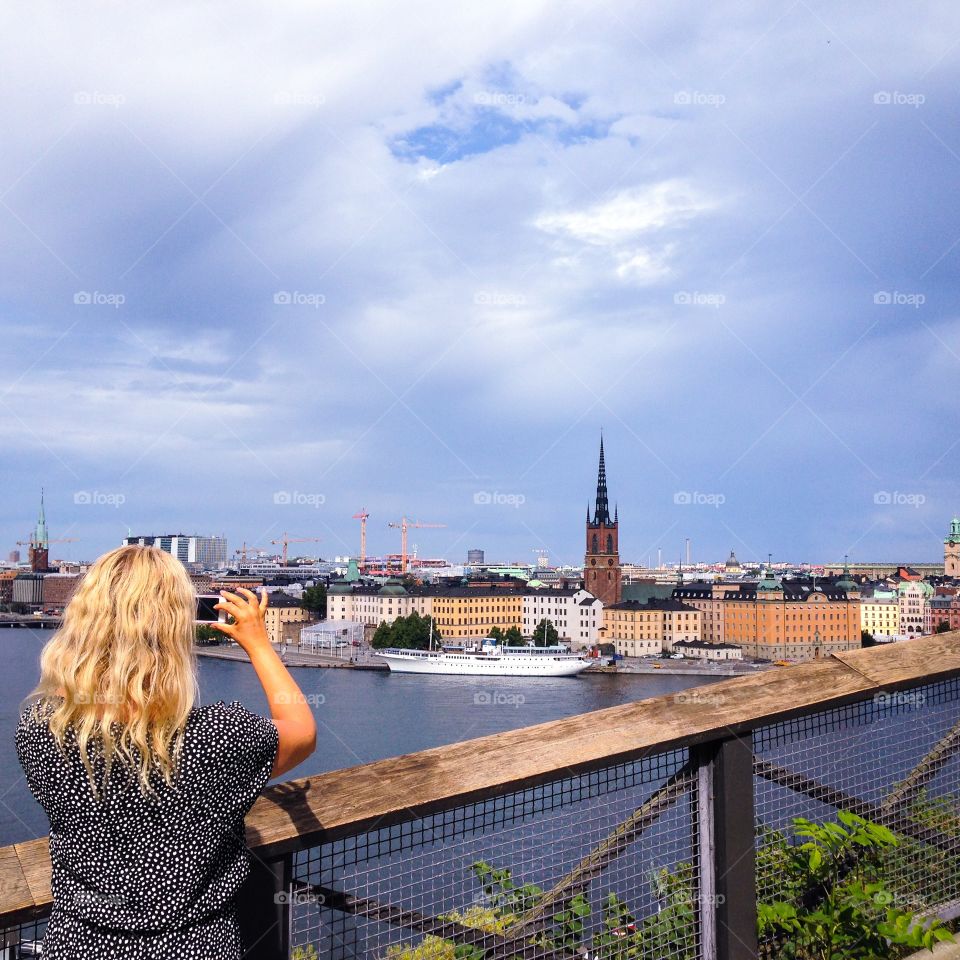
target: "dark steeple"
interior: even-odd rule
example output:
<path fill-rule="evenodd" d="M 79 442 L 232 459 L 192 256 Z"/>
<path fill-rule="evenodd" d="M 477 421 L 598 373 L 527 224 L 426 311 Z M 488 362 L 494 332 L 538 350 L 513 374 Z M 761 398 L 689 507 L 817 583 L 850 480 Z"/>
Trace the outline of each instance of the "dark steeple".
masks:
<path fill-rule="evenodd" d="M 595 510 L 593 520 L 593 525 L 612 525 L 608 507 L 608 499 L 606 478 L 604 456 L 603 439 L 601 434 L 599 464 Z"/>

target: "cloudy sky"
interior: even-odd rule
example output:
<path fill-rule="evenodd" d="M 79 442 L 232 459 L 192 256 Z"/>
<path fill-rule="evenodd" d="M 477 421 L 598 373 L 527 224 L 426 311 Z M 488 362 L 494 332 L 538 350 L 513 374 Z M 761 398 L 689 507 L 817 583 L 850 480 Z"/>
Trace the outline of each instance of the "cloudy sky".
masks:
<path fill-rule="evenodd" d="M 420 553 L 460 559 L 471 546 L 499 559 L 578 561 L 602 428 L 612 499 L 619 503 L 625 559 L 678 558 L 689 536 L 694 558 L 838 559 L 937 559 L 948 519 L 960 509 L 958 266 L 960 262 L 960 128 L 957 124 L 960 11 L 953 2 L 597 3 L 351 3 L 7 4 L 0 15 L 0 325 L 3 551 L 26 536 L 44 485 L 52 535 L 76 537 L 53 555 L 90 558 L 134 532 L 225 532 L 234 547 L 289 535 L 318 538 L 325 557 L 358 550 L 357 509 L 368 509 L 370 551 L 398 550 L 399 534 L 385 525 L 403 515 L 447 527 L 412 532 Z"/>

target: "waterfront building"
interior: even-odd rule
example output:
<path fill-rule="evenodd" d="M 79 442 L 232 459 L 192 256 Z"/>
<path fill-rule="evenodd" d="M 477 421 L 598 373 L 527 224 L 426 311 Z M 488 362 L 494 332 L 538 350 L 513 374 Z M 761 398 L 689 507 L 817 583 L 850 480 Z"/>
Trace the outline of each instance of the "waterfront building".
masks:
<path fill-rule="evenodd" d="M 805 578 L 779 579 L 767 572 L 758 583 L 740 584 L 737 590 L 724 596 L 724 634 L 726 642 L 741 646 L 744 655 L 752 658 L 806 660 L 861 647 L 860 604 L 859 592 L 852 580 L 819 582 Z"/>
<path fill-rule="evenodd" d="M 613 644 L 616 653 L 626 656 L 658 655 L 664 652 L 672 652 L 676 641 L 700 640 L 700 624 L 701 612 L 693 606 L 674 599 L 651 598 L 645 601 L 627 600 L 603 608 L 603 642 Z"/>
<path fill-rule="evenodd" d="M 82 578 L 82 575 L 73 573 L 47 573 L 42 576 L 41 605 L 42 611 L 47 614 L 62 614 L 66 606 L 69 602 Z"/>
<path fill-rule="evenodd" d="M 438 591 L 432 597 L 432 608 L 430 612 L 437 627 L 445 638 L 482 638 L 488 636 L 494 626 L 505 632 L 514 626 L 523 632 L 523 595 L 518 592 L 488 587 L 476 588 L 466 586 Z"/>
<path fill-rule="evenodd" d="M 618 537 L 618 511 L 616 507 L 612 520 L 609 512 L 603 441 L 601 436 L 597 486 L 594 511 L 592 520 L 588 508 L 586 523 L 586 548 L 583 573 L 584 588 L 601 601 L 605 607 L 618 603 L 622 598 L 622 571 L 619 554 Z"/>
<path fill-rule="evenodd" d="M 933 594 L 933 587 L 924 580 L 903 580 L 898 586 L 898 595 L 900 618 L 900 633 L 908 639 L 929 633 L 930 615 L 927 605 Z"/>
<path fill-rule="evenodd" d="M 12 603 L 13 595 L 13 583 L 14 579 L 17 575 L 17 571 L 13 570 L 0 571 L 0 605 L 8 605 Z"/>
<path fill-rule="evenodd" d="M 742 648 L 737 645 L 722 643 L 709 643 L 704 641 L 688 640 L 679 640 L 674 643 L 674 650 L 692 658 L 713 661 L 742 660 Z"/>
<path fill-rule="evenodd" d="M 672 590 L 672 597 L 701 611 L 700 631 L 701 635 L 700 639 L 705 642 L 720 644 L 725 642 L 724 627 L 724 599 L 727 594 L 739 590 L 739 583 L 711 582 L 699 580 L 679 585 Z"/>
<path fill-rule="evenodd" d="M 522 596 L 522 618 L 521 631 L 526 636 L 531 636 L 539 623 L 545 619 L 550 620 L 557 631 L 561 642 L 574 644 L 578 646 L 593 646 L 597 642 L 599 629 L 602 625 L 602 603 L 583 588 L 533 588 L 529 586 Z"/>
<path fill-rule="evenodd" d="M 483 549 L 475 549 L 468 549 L 466 563 L 471 566 L 482 566 L 485 562 L 485 553 Z"/>
<path fill-rule="evenodd" d="M 225 537 L 194 535 L 185 535 L 181 533 L 167 535 L 127 536 L 122 543 L 126 545 L 154 546 L 176 557 L 185 564 L 195 564 L 204 569 L 213 570 L 226 566 L 227 560 L 227 542 Z"/>
<path fill-rule="evenodd" d="M 15 576 L 12 586 L 12 604 L 21 605 L 30 612 L 42 610 L 43 592 L 43 574 L 38 572 L 21 572 Z"/>
<path fill-rule="evenodd" d="M 265 624 L 268 636 L 272 643 L 278 644 L 282 641 L 284 634 L 284 624 L 305 622 L 311 619 L 311 613 L 301 606 L 299 600 L 281 591 L 277 591 L 270 594 L 267 609 L 265 613 Z"/>

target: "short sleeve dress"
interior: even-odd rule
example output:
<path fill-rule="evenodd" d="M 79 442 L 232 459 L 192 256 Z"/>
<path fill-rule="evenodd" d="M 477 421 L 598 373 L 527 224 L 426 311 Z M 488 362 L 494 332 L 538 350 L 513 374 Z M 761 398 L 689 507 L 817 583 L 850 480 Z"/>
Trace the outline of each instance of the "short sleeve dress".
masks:
<path fill-rule="evenodd" d="M 15 737 L 17 753 L 31 791 L 49 818 L 53 905 L 43 944 L 44 960 L 149 960 L 175 957 L 179 960 L 239 960 L 244 952 L 234 906 L 235 895 L 250 870 L 250 855 L 244 841 L 244 817 L 270 777 L 278 747 L 278 730 L 271 720 L 248 711 L 238 701 L 201 706 L 191 710 L 184 733 L 181 764 L 171 786 L 156 778 L 156 795 L 144 795 L 132 775 L 116 763 L 101 801 L 94 799 L 72 730 L 67 733 L 64 756 L 46 725 L 43 706 L 36 712 L 36 699 L 22 710 Z M 102 784 L 103 757 L 93 750 L 92 766 Z"/>

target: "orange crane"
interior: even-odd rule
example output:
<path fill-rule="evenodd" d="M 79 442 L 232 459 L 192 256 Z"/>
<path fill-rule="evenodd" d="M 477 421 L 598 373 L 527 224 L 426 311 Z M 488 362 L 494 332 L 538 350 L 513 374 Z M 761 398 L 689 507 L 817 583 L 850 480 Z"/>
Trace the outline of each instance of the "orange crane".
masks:
<path fill-rule="evenodd" d="M 366 560 L 366 524 L 369 514 L 363 507 L 359 512 L 355 513 L 352 518 L 361 520 L 360 547 L 359 570 L 363 572 Z"/>
<path fill-rule="evenodd" d="M 244 541 L 241 548 L 234 551 L 234 554 L 241 557 L 244 562 L 247 560 L 248 552 L 261 551 L 266 551 L 267 547 L 249 546 Z"/>
<path fill-rule="evenodd" d="M 415 528 L 445 528 L 447 524 L 425 523 L 410 520 L 404 515 L 399 522 L 389 522 L 388 526 L 392 528 L 401 528 L 401 573 L 407 573 L 407 539 L 408 529 Z"/>
<path fill-rule="evenodd" d="M 320 542 L 320 538 L 311 537 L 305 538 L 289 538 L 285 531 L 281 538 L 269 541 L 274 545 L 279 544 L 283 544 L 282 557 L 283 565 L 286 566 L 288 557 L 288 544 L 293 543 Z"/>

